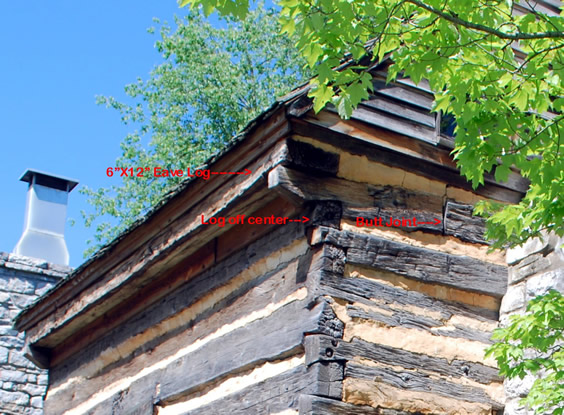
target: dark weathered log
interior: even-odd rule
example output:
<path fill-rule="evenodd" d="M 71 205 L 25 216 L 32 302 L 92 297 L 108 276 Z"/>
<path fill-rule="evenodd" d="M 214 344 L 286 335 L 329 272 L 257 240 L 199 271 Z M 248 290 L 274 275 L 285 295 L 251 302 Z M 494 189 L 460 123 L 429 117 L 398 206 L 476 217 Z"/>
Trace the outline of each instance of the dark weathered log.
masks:
<path fill-rule="evenodd" d="M 188 395 L 198 389 L 262 363 L 286 358 L 301 352 L 304 333 L 333 334 L 332 330 L 327 330 L 320 322 L 323 316 L 331 313 L 329 305 L 324 302 L 319 303 L 312 309 L 308 308 L 309 304 L 307 300 L 291 302 L 269 316 L 252 322 L 225 335 L 210 341 L 203 347 L 181 357 L 162 369 L 158 369 L 132 383 L 123 399 L 123 405 L 132 405 L 143 396 L 153 396 L 158 383 L 159 394 L 155 397 L 155 401 L 171 401 L 178 397 Z M 55 399 L 49 400 L 49 412 L 54 413 L 63 413 L 77 404 L 85 401 L 92 395 L 91 380 L 82 388 L 78 385 L 60 392 Z M 107 380 L 112 381 L 112 375 L 108 372 Z"/>
<path fill-rule="evenodd" d="M 397 371 L 390 368 L 378 367 L 369 367 L 354 363 L 348 363 L 345 370 L 345 376 L 350 377 L 364 379 L 376 382 L 382 382 L 400 389 L 437 394 L 446 397 L 469 402 L 485 403 L 495 409 L 502 409 L 504 405 L 491 399 L 485 391 L 479 388 L 459 384 L 440 379 L 433 379 L 428 375 L 415 371 Z"/>
<path fill-rule="evenodd" d="M 252 364 L 279 359 L 293 354 L 302 347 L 304 333 L 333 333 L 319 322 L 331 313 L 330 308 L 325 302 L 320 303 L 312 310 L 308 310 L 306 302 L 295 302 L 285 306 L 270 316 L 253 322 L 227 335 L 212 341 L 205 347 L 183 358 L 177 363 L 166 368 L 159 378 L 161 380 L 160 399 L 164 400 L 171 399 L 180 394 L 184 394 L 194 388 L 198 388 L 217 378 L 237 371 Z"/>
<path fill-rule="evenodd" d="M 312 258 L 310 265 L 307 271 L 307 283 L 308 293 L 313 299 L 325 295 L 324 288 L 320 286 L 323 274 L 328 273 L 335 274 L 341 276 L 343 275 L 345 267 L 345 254 L 342 249 L 329 244 L 322 244 L 311 248 Z"/>
<path fill-rule="evenodd" d="M 311 222 L 306 224 L 310 226 L 326 226 L 334 228 L 340 228 L 340 224 L 343 210 L 341 201 L 320 201 L 318 202 L 312 202 L 313 204 L 311 216 Z"/>
<path fill-rule="evenodd" d="M 338 154 L 325 151 L 308 143 L 287 139 L 286 141 L 287 151 L 288 151 L 284 165 L 300 169 L 306 170 L 308 174 L 325 174 L 334 175 L 338 172 L 339 164 L 339 156 Z"/>
<path fill-rule="evenodd" d="M 402 310 L 392 310 L 393 315 L 387 315 L 370 310 L 366 310 L 362 308 L 348 305 L 347 308 L 347 314 L 352 318 L 370 320 L 385 324 L 390 327 L 399 327 L 414 328 L 427 331 L 435 335 L 440 335 L 457 338 L 463 338 L 489 344 L 494 342 L 490 339 L 491 333 L 486 332 L 472 328 L 457 326 L 453 329 L 452 327 L 445 327 L 443 322 L 427 317 L 418 315 Z"/>
<path fill-rule="evenodd" d="M 397 411 L 387 412 L 368 406 L 358 406 L 345 403 L 337 400 L 324 398 L 316 396 L 302 394 L 299 398 L 299 414 L 302 415 L 409 415 L 406 413 Z"/>
<path fill-rule="evenodd" d="M 308 367 L 308 371 L 312 374 L 312 383 L 308 390 L 310 394 L 338 399 L 342 399 L 342 382 L 344 378 L 344 362 L 330 361 L 318 361 Z"/>
<path fill-rule="evenodd" d="M 49 367 L 51 358 L 51 350 L 43 348 L 38 347 L 30 346 L 28 342 L 26 341 L 23 348 L 23 352 L 24 356 L 40 368 L 45 369 Z"/>
<path fill-rule="evenodd" d="M 154 415 L 154 410 L 153 397 L 150 395 L 139 395 L 132 399 L 131 397 L 125 399 L 130 390 L 126 390 L 121 393 L 114 396 L 113 399 L 106 401 L 98 405 L 89 412 L 89 415 L 103 415 L 107 414 L 118 415 Z"/>
<path fill-rule="evenodd" d="M 457 359 L 449 362 L 446 358 L 434 357 L 384 345 L 376 344 L 355 338 L 348 342 L 327 336 L 319 335 L 317 336 L 307 336 L 304 342 L 306 353 L 306 364 L 312 364 L 316 362 L 331 361 L 341 362 L 347 364 L 355 358 L 360 357 L 392 366 L 400 366 L 406 369 L 415 370 L 423 369 L 428 372 L 434 372 L 439 375 L 456 378 L 467 378 L 486 385 L 495 382 L 502 382 L 502 378 L 498 376 L 497 369 L 478 363 L 470 362 Z"/>
<path fill-rule="evenodd" d="M 325 303 L 326 305 L 319 314 L 318 325 L 316 326 L 314 331 L 310 331 L 303 333 L 307 335 L 313 334 L 322 333 L 330 335 L 336 338 L 342 338 L 343 334 L 344 327 L 344 323 L 336 316 L 332 308 Z"/>
<path fill-rule="evenodd" d="M 238 393 L 232 394 L 211 403 L 188 412 L 184 415 L 200 415 L 204 414 L 223 415 L 239 414 L 243 415 L 252 414 L 260 414 L 277 413 L 289 409 L 298 409 L 298 396 L 303 393 L 310 393 L 314 380 L 313 374 L 307 372 L 305 366 L 300 366 L 291 371 L 266 380 L 244 389 Z"/>
<path fill-rule="evenodd" d="M 327 242 L 347 249 L 347 263 L 362 265 L 395 273 L 410 278 L 432 283 L 437 283 L 461 289 L 494 296 L 500 298 L 505 294 L 507 287 L 507 268 L 464 256 L 458 256 L 387 240 L 379 237 L 356 234 L 352 232 L 344 231 L 340 232 L 330 228 L 321 228 L 319 232 L 319 238 L 317 242 Z"/>
<path fill-rule="evenodd" d="M 443 229 L 442 219 L 443 215 L 442 197 L 421 192 L 417 192 L 396 187 L 388 186 L 376 186 L 334 178 L 315 178 L 308 174 L 280 166 L 269 173 L 269 187 L 280 192 L 284 196 L 297 203 L 305 201 L 338 201 L 345 206 L 345 218 L 355 221 L 358 216 L 366 219 L 381 218 L 385 225 L 391 218 L 396 219 L 410 219 L 409 225 L 399 227 L 408 231 L 421 230 L 442 233 Z M 417 225 L 413 226 L 412 218 L 417 220 Z"/>
<path fill-rule="evenodd" d="M 373 207 L 369 208 L 361 207 L 358 208 L 348 202 L 345 211 L 345 217 L 356 222 L 356 217 L 361 217 L 366 219 L 381 218 L 384 225 L 392 219 L 411 219 L 415 218 L 417 222 L 417 226 L 413 226 L 413 221 L 407 226 L 393 227 L 400 228 L 406 231 L 429 231 L 437 233 L 443 233 L 442 213 L 443 207 L 442 197 L 426 193 L 414 191 L 398 187 L 390 186 L 369 186 L 368 190 L 370 194 L 374 198 Z"/>
<path fill-rule="evenodd" d="M 472 205 L 461 204 L 451 201 L 447 201 L 444 217 L 444 231 L 446 235 L 452 235 L 462 240 L 471 242 L 485 244 L 487 243 L 484 237 L 485 225 L 485 221 L 483 218 L 472 215 L 473 209 Z"/>
<path fill-rule="evenodd" d="M 413 328 L 428 331 L 434 327 L 439 327 L 443 325 L 440 321 L 427 317 L 417 315 L 401 310 L 394 310 L 392 315 L 387 315 L 370 310 L 366 310 L 360 307 L 347 305 L 346 309 L 349 316 L 354 319 L 361 319 L 375 321 L 390 327 L 398 327 Z"/>
<path fill-rule="evenodd" d="M 368 191 L 370 185 L 334 178 L 313 178 L 306 173 L 301 172 L 281 166 L 278 166 L 269 172 L 268 179 L 268 184 L 269 188 L 279 191 L 281 194 L 298 202 L 311 201 L 347 201 L 358 206 L 372 206 L 373 200 Z"/>
<path fill-rule="evenodd" d="M 328 272 L 320 273 L 319 292 L 331 296 L 353 302 L 357 302 L 372 305 L 371 299 L 380 299 L 379 307 L 392 311 L 395 309 L 385 304 L 392 304 L 403 306 L 413 305 L 440 313 L 443 320 L 449 320 L 453 314 L 477 319 L 488 322 L 496 322 L 498 318 L 498 312 L 474 306 L 440 300 L 419 292 L 395 287 L 364 278 L 345 278 Z"/>

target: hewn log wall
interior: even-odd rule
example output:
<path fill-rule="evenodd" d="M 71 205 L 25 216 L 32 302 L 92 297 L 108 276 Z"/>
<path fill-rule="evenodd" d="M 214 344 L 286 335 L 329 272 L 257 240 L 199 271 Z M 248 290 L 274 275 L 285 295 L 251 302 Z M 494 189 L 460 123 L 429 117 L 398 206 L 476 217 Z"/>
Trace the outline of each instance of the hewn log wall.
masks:
<path fill-rule="evenodd" d="M 296 136 L 294 140 L 314 146 L 338 157 L 339 163 L 333 174 L 314 178 L 298 169 L 278 166 L 269 176 L 269 186 L 291 197 L 341 205 L 340 220 L 337 226 L 319 226 L 311 232 L 311 243 L 324 260 L 323 266 L 309 276 L 310 290 L 325 297 L 344 326 L 343 337 L 312 335 L 305 338 L 306 364 L 333 363 L 343 366 L 342 399 L 337 401 L 314 395 L 303 395 L 300 399 L 300 414 L 492 414 L 503 410 L 504 397 L 502 381 L 498 376 L 494 361 L 484 359 L 484 349 L 491 343 L 490 334 L 497 324 L 500 301 L 506 290 L 507 269 L 501 254 L 488 255 L 483 235 L 484 225 L 482 220 L 471 216 L 472 206 L 481 196 L 424 176 L 393 168 L 306 137 Z M 406 217 L 432 223 L 419 226 L 370 227 L 358 225 L 358 216 L 368 220 Z"/>
<path fill-rule="evenodd" d="M 223 413 L 218 408 L 230 408 L 228 412 L 243 413 L 251 408 L 268 408 L 269 414 L 298 408 L 297 396 L 302 392 L 315 393 L 317 369 L 304 367 L 303 332 L 340 335 L 338 326 L 321 324 L 331 319 L 331 310 L 325 302 L 312 302 L 305 284 L 305 274 L 310 267 L 311 257 L 301 224 L 282 227 L 222 260 L 180 286 L 144 311 L 109 331 L 102 337 L 51 369 L 51 383 L 45 405 L 46 414 L 77 414 L 140 413 L 153 414 L 153 410 L 163 414 L 186 413 Z M 271 392 L 260 395 L 252 392 L 258 389 Z"/>
<path fill-rule="evenodd" d="M 508 203 L 519 198 L 521 182 L 499 185 L 490 181 L 475 193 L 462 183 L 444 149 L 433 153 L 431 144 L 403 140 L 357 121 L 346 123 L 330 114 L 308 115 L 291 123 L 296 135 L 275 141 L 275 157 L 265 153 L 252 162 L 256 169 L 251 177 L 239 179 L 211 196 L 212 207 L 204 200 L 199 206 L 208 206 L 205 217 L 243 213 L 310 218 L 307 225 L 295 222 L 280 226 L 232 225 L 224 229 L 203 226 L 198 219 L 200 211 L 192 208 L 179 216 L 198 231 L 188 238 L 189 225 L 161 229 L 157 246 L 173 246 L 181 238 L 185 243 L 168 258 L 166 249 L 157 254 L 149 245 L 138 261 L 120 265 L 120 278 L 132 282 L 122 285 L 99 281 L 80 297 L 97 303 L 84 320 L 71 320 L 82 312 L 78 303 L 65 303 L 59 319 L 48 317 L 57 330 L 50 334 L 47 326 L 34 326 L 32 340 L 50 349 L 51 381 L 46 402 L 46 414 L 229 414 L 233 413 L 304 414 L 490 414 L 503 408 L 503 389 L 492 361 L 484 360 L 483 353 L 498 318 L 498 310 L 507 285 L 506 267 L 502 255 L 488 253 L 483 237 L 483 220 L 471 217 L 473 203 L 486 196 Z M 374 224 L 376 220 L 415 219 L 418 225 L 361 226 L 359 218 Z M 149 273 L 132 274 L 152 261 L 160 265 Z M 229 195 L 229 207 L 221 198 Z M 348 141 L 338 139 L 348 133 Z"/>

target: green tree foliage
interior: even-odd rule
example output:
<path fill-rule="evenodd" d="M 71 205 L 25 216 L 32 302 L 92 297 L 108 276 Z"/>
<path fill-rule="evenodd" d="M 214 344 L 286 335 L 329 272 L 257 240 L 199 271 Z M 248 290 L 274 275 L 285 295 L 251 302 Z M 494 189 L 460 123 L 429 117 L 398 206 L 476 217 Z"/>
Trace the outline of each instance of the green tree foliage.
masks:
<path fill-rule="evenodd" d="M 140 80 L 125 87 L 125 91 L 132 103 L 127 104 L 110 97 L 99 97 L 98 102 L 120 111 L 122 121 L 134 129 L 121 144 L 122 153 L 115 166 L 132 167 L 195 168 L 220 149 L 255 116 L 271 104 L 276 96 L 280 96 L 303 81 L 303 62 L 292 42 L 285 36 L 279 36 L 280 26 L 273 11 L 259 7 L 242 21 L 230 19 L 221 27 L 212 26 L 198 11 L 191 13 L 183 19 L 177 18 L 174 31 L 169 25 L 162 25 L 156 47 L 163 57 L 163 62 L 154 68 L 147 80 Z M 110 240 L 153 206 L 168 191 L 180 182 L 182 178 L 156 178 L 150 173 L 142 177 L 124 178 L 122 185 L 96 190 L 84 189 L 95 212 L 83 213 L 87 226 L 96 226 L 95 243 L 85 254 L 92 253 L 99 245 Z"/>
<path fill-rule="evenodd" d="M 348 117 L 359 102 L 367 97 L 372 85 L 365 66 L 354 64 L 338 71 L 331 70 L 341 64 L 346 55 L 358 62 L 364 57 L 374 62 L 390 56 L 394 62 L 388 76 L 390 82 L 401 72 L 416 82 L 426 78 L 435 92 L 435 110 L 453 114 L 457 120 L 455 158 L 462 173 L 475 187 L 483 183 L 485 172 L 493 172 L 498 180 L 505 181 L 513 168 L 532 181 L 528 193 L 520 204 L 505 207 L 491 203 L 481 203 L 476 212 L 488 217 L 488 236 L 496 247 L 521 243 L 545 229 L 564 236 L 564 162 L 562 156 L 564 141 L 561 137 L 564 101 L 564 17 L 548 15 L 535 11 L 525 14 L 514 13 L 515 2 L 506 0 L 280 0 L 283 30 L 298 37 L 297 45 L 315 76 L 310 94 L 315 99 L 315 109 L 319 110 L 329 103 L 335 104 L 342 116 Z M 216 9 L 222 13 L 242 16 L 248 11 L 248 0 L 183 0 L 182 4 L 201 5 L 207 14 Z"/>
<path fill-rule="evenodd" d="M 495 329 L 493 339 L 498 341 L 488 349 L 487 355 L 493 355 L 497 360 L 501 375 L 511 378 L 518 377 L 522 379 L 529 373 L 540 375 L 535 381 L 527 397 L 522 400 L 522 404 L 534 409 L 539 414 L 547 414 L 562 415 L 564 411 L 564 295 L 552 289 L 547 295 L 537 297 L 529 302 L 526 313 L 522 315 L 517 314 L 510 317 L 511 321 L 507 327 Z"/>

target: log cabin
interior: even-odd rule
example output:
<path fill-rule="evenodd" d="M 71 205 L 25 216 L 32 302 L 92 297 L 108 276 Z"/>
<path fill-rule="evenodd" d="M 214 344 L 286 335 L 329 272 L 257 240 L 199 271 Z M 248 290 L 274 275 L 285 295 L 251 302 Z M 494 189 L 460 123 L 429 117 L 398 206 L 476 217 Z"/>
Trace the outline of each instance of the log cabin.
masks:
<path fill-rule="evenodd" d="M 199 169 L 210 174 L 193 175 L 143 218 L 17 316 L 15 327 L 26 334 L 26 356 L 50 372 L 44 414 L 274 414 L 278 415 L 365 414 L 405 415 L 410 414 L 502 414 L 504 406 L 503 384 L 493 361 L 483 358 L 507 288 L 506 257 L 498 252 L 488 254 L 481 218 L 472 217 L 472 205 L 484 198 L 513 204 L 522 198 L 529 184 L 515 172 L 502 184 L 487 174 L 484 185 L 474 190 L 460 175 L 450 154 L 453 148 L 452 122 L 431 111 L 433 96 L 428 86 L 403 79 L 385 84 L 386 62 L 373 67 L 374 93 L 343 121 L 332 107 L 314 114 L 306 85 L 279 100 L 255 120 L 222 152 Z"/>

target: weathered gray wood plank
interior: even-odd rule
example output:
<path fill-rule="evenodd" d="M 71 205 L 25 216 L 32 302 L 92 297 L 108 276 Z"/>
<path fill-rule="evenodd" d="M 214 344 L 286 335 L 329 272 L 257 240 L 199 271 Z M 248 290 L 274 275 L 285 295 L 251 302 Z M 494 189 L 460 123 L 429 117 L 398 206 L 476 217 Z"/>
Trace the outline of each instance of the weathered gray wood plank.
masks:
<path fill-rule="evenodd" d="M 369 100 L 363 101 L 360 105 L 364 106 L 410 120 L 435 129 L 435 115 L 425 110 L 416 110 L 390 99 L 387 99 L 382 96 L 376 95 L 372 95 Z"/>
<path fill-rule="evenodd" d="M 346 231 L 339 231 L 329 228 L 320 228 L 318 242 L 325 242 L 345 248 L 347 252 L 347 263 L 362 265 L 395 273 L 410 278 L 431 283 L 436 283 L 501 298 L 506 293 L 507 285 L 507 268 L 499 265 L 488 263 L 472 258 L 454 255 L 392 241 L 377 237 L 357 234 Z"/>
<path fill-rule="evenodd" d="M 432 143 L 436 143 L 438 140 L 438 136 L 435 131 L 435 127 L 429 127 L 425 125 L 394 117 L 388 114 L 381 113 L 370 108 L 359 106 L 352 112 L 351 119 L 368 123 L 379 127 L 388 129 L 406 136 Z M 337 112 L 335 108 L 330 105 L 327 109 L 330 111 Z"/>
<path fill-rule="evenodd" d="M 462 240 L 474 243 L 487 244 L 487 242 L 484 237 L 485 225 L 485 221 L 483 218 L 472 215 L 473 210 L 473 206 L 464 204 L 456 203 L 452 201 L 447 201 L 444 216 L 444 230 L 445 234 L 454 236 Z"/>
<path fill-rule="evenodd" d="M 426 331 L 435 335 L 441 335 L 456 338 L 463 338 L 488 344 L 492 344 L 491 333 L 486 332 L 472 328 L 459 326 L 451 327 L 453 326 L 446 327 L 443 322 L 431 318 L 418 315 L 402 310 L 389 310 L 394 314 L 390 315 L 375 312 L 371 310 L 366 310 L 360 307 L 347 305 L 347 313 L 351 318 L 369 320 L 378 322 L 390 327 L 400 327 L 413 328 Z"/>
<path fill-rule="evenodd" d="M 416 91 L 411 88 L 405 86 L 394 84 L 387 84 L 384 79 L 374 79 L 373 84 L 375 93 L 387 96 L 404 102 L 410 105 L 415 105 L 423 109 L 430 111 L 433 104 L 433 97 L 431 94 L 423 93 Z"/>
<path fill-rule="evenodd" d="M 354 203 L 345 201 L 346 207 L 343 215 L 356 223 L 356 217 L 367 219 L 381 218 L 383 224 L 388 223 L 391 218 L 396 219 L 404 218 L 412 220 L 414 217 L 417 221 L 417 226 L 404 226 L 396 227 L 408 232 L 415 231 L 425 231 L 437 233 L 443 233 L 443 206 L 442 197 L 425 193 L 392 186 L 378 186 L 372 185 L 368 187 L 369 194 L 374 198 L 372 207 L 355 207 Z"/>
<path fill-rule="evenodd" d="M 283 164 L 288 166 L 306 170 L 310 174 L 313 172 L 324 174 L 334 175 L 338 172 L 339 164 L 339 154 L 326 151 L 323 150 L 310 144 L 290 139 L 286 139 L 286 143 L 287 151 L 286 158 Z"/>
<path fill-rule="evenodd" d="M 435 394 L 449 398 L 471 402 L 485 403 L 495 409 L 502 409 L 504 405 L 491 399 L 485 391 L 479 388 L 459 384 L 441 379 L 434 379 L 427 375 L 420 372 L 412 371 L 397 371 L 390 368 L 378 367 L 369 367 L 354 363 L 348 363 L 344 372 L 346 377 L 350 377 L 364 379 L 376 382 L 382 382 L 400 389 L 430 393 Z"/>
<path fill-rule="evenodd" d="M 373 199 L 368 192 L 369 185 L 335 178 L 312 178 L 309 174 L 281 166 L 278 166 L 270 171 L 268 177 L 268 185 L 270 189 L 281 190 L 283 195 L 286 195 L 298 201 L 348 201 L 359 206 L 372 205 Z"/>
<path fill-rule="evenodd" d="M 239 414 L 243 415 L 250 414 L 264 414 L 277 413 L 289 409 L 298 409 L 298 398 L 301 393 L 309 393 L 315 381 L 313 374 L 308 372 L 305 366 L 300 366 L 287 373 L 271 378 L 244 389 L 240 392 L 230 395 L 206 405 L 185 413 L 185 415 L 193 415 L 212 414 L 222 415 Z"/>
<path fill-rule="evenodd" d="M 318 292 L 352 302 L 359 302 L 369 305 L 373 304 L 371 299 L 380 299 L 379 307 L 392 311 L 395 309 L 386 305 L 393 304 L 400 306 L 407 306 L 414 305 L 440 313 L 442 319 L 447 320 L 453 315 L 458 315 L 477 319 L 488 322 L 496 322 L 498 318 L 498 312 L 478 307 L 436 299 L 420 292 L 395 287 L 364 278 L 344 278 L 330 272 L 322 272 L 320 278 Z"/>
<path fill-rule="evenodd" d="M 360 339 L 354 338 L 349 342 L 323 335 L 307 336 L 304 344 L 306 352 L 306 363 L 311 364 L 322 361 L 343 361 L 346 365 L 356 357 L 360 357 L 384 364 L 395 366 L 400 366 L 406 369 L 415 370 L 422 369 L 433 372 L 439 375 L 457 378 L 467 378 L 486 385 L 495 382 L 502 382 L 502 378 L 498 376 L 497 369 L 478 363 L 464 361 L 456 359 L 450 362 L 444 358 L 440 358 L 383 345 L 371 343 Z"/>
<path fill-rule="evenodd" d="M 302 415 L 410 415 L 405 412 L 385 409 L 379 409 L 367 406 L 359 406 L 350 404 L 336 400 L 309 395 L 301 395 L 299 399 L 299 414 Z"/>

